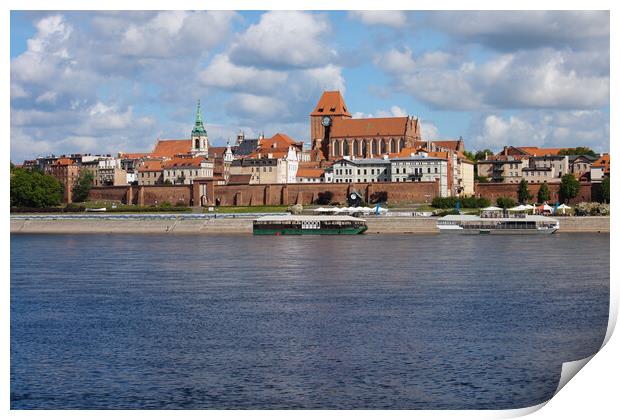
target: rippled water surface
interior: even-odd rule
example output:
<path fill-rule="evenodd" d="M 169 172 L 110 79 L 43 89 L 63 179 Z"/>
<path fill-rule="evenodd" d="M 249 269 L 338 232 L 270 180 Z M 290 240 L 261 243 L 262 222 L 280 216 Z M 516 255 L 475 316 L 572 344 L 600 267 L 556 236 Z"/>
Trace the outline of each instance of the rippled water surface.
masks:
<path fill-rule="evenodd" d="M 402 408 L 413 409 L 518 408 L 539 403 L 551 397 L 558 383 L 562 362 L 587 357 L 599 348 L 606 330 L 609 300 L 609 234 L 561 234 L 538 236 L 401 236 L 291 237 L 137 235 L 11 235 L 11 405 L 12 409 L 169 408 L 179 409 L 238 408 Z"/>

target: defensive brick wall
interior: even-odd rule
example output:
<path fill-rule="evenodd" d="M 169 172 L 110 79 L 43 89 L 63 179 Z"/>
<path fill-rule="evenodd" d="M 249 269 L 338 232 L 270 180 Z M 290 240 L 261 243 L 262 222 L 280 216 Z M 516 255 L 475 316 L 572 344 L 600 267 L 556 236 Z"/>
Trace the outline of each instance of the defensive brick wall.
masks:
<path fill-rule="evenodd" d="M 90 189 L 89 196 L 89 200 L 104 201 L 123 201 L 124 203 L 128 186 L 106 186 L 104 187 L 94 187 Z"/>
<path fill-rule="evenodd" d="M 388 201 L 392 203 L 415 202 L 430 202 L 438 193 L 438 184 L 434 182 L 421 182 L 419 183 L 379 183 L 373 184 L 367 183 L 347 184 L 325 183 L 291 184 L 245 185 L 227 186 L 215 185 L 214 190 L 214 199 L 219 201 L 219 205 L 234 205 L 241 206 L 291 204 L 300 204 L 304 205 L 315 203 L 321 193 L 329 192 L 333 193 L 332 202 L 346 203 L 347 197 L 352 191 L 356 191 L 367 200 L 375 193 L 386 192 Z"/>
<path fill-rule="evenodd" d="M 489 183 L 475 183 L 475 192 L 476 196 L 488 198 L 494 203 L 498 197 L 509 197 L 517 201 L 518 195 L 519 184 Z M 568 203 L 576 203 L 586 201 L 592 201 L 596 199 L 592 193 L 592 183 L 581 183 L 581 187 L 577 196 Z M 554 202 L 559 201 L 559 195 L 560 183 L 548 183 L 550 194 L 550 202 Z M 528 184 L 529 193 L 533 196 L 532 200 L 535 201 L 539 190 L 542 184 Z"/>
<path fill-rule="evenodd" d="M 213 189 L 213 193 L 208 195 L 210 200 L 218 200 L 220 205 L 235 206 L 310 204 L 316 202 L 320 193 L 329 191 L 333 194 L 332 201 L 346 204 L 346 197 L 353 191 L 360 193 L 366 200 L 370 199 L 374 193 L 386 192 L 389 203 L 430 203 L 434 197 L 438 195 L 439 185 L 435 182 L 403 183 L 374 183 L 346 184 L 324 183 L 291 184 L 243 185 L 219 185 L 209 182 L 207 188 Z M 117 200 L 127 203 L 143 205 L 160 204 L 166 201 L 174 205 L 179 201 L 193 205 L 199 205 L 200 201 L 198 197 L 194 197 L 198 189 L 188 185 L 176 186 L 154 186 L 100 187 L 91 189 L 89 196 L 90 200 Z"/>

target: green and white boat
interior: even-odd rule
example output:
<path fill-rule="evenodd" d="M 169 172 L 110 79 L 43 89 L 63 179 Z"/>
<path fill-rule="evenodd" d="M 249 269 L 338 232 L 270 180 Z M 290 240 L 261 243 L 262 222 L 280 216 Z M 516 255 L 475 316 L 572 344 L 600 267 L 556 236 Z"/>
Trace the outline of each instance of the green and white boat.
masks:
<path fill-rule="evenodd" d="M 317 216 L 295 215 L 285 215 L 281 216 L 264 216 L 253 221 L 253 231 L 254 235 L 348 235 L 361 234 L 367 230 L 366 220 L 349 216 Z"/>

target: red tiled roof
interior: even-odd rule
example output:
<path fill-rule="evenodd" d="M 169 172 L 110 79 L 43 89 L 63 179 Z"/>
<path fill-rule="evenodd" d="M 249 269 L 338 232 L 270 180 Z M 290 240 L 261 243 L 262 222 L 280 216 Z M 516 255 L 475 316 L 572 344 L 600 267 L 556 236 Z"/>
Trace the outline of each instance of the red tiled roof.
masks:
<path fill-rule="evenodd" d="M 223 147 L 209 147 L 209 156 L 212 157 L 223 157 L 224 153 L 225 153 L 227 148 L 226 146 L 221 146 Z"/>
<path fill-rule="evenodd" d="M 166 161 L 162 164 L 164 169 L 180 168 L 200 168 L 203 161 L 205 161 L 205 157 L 201 157 L 185 158 L 177 157 Z"/>
<path fill-rule="evenodd" d="M 296 177 L 311 178 L 319 178 L 324 175 L 324 170 L 319 168 L 299 167 L 296 174 Z"/>
<path fill-rule="evenodd" d="M 171 158 L 176 155 L 183 154 L 189 154 L 191 150 L 192 146 L 191 138 L 187 140 L 158 140 L 158 141 L 151 155 L 151 156 L 156 157 L 160 157 Z"/>
<path fill-rule="evenodd" d="M 251 174 L 237 174 L 233 175 L 229 176 L 228 184 L 231 185 L 245 185 L 249 184 L 250 181 L 252 176 Z"/>
<path fill-rule="evenodd" d="M 460 140 L 433 140 L 432 143 L 441 147 L 456 151 L 458 150 L 460 145 L 458 144 L 462 141 Z"/>
<path fill-rule="evenodd" d="M 151 160 L 149 161 L 145 161 L 142 166 L 138 167 L 138 172 L 158 172 L 162 171 L 162 162 L 158 160 Z"/>
<path fill-rule="evenodd" d="M 408 117 L 389 117 L 387 118 L 344 119 L 334 119 L 330 134 L 330 138 L 351 137 L 398 136 L 404 136 L 406 131 Z"/>
<path fill-rule="evenodd" d="M 299 143 L 290 138 L 288 135 L 281 133 L 277 133 L 269 139 L 263 139 L 259 141 L 259 148 L 264 149 L 284 148 L 290 146 L 295 146 L 299 145 Z"/>
<path fill-rule="evenodd" d="M 348 111 L 342 95 L 339 91 L 324 91 L 317 105 L 311 114 L 313 116 L 334 115 L 351 117 L 351 115 Z"/>
<path fill-rule="evenodd" d="M 516 147 L 519 149 L 532 156 L 558 155 L 562 148 L 541 148 L 537 147 L 533 146 L 535 147 Z"/>
<path fill-rule="evenodd" d="M 69 158 L 60 158 L 54 162 L 54 165 L 61 166 L 67 166 L 72 165 L 75 163 Z"/>
<path fill-rule="evenodd" d="M 610 172 L 610 154 L 606 153 L 602 155 L 590 166 L 595 167 L 603 167 L 604 169 L 604 173 L 609 174 Z"/>

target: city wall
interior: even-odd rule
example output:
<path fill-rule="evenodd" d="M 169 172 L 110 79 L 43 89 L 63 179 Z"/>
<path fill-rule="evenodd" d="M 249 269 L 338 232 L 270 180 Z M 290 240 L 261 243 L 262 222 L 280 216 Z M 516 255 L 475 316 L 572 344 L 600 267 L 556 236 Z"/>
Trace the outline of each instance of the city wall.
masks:
<path fill-rule="evenodd" d="M 518 202 L 518 194 L 519 184 L 489 183 L 475 183 L 475 192 L 476 196 L 484 197 L 490 199 L 493 204 L 498 197 L 509 197 Z M 595 189 L 591 183 L 581 183 L 581 187 L 577 196 L 568 202 L 572 204 L 586 201 L 587 202 L 596 200 L 596 194 Z M 560 183 L 548 183 L 548 187 L 550 192 L 550 202 L 560 201 L 559 196 Z M 539 190 L 542 184 L 528 184 L 529 191 L 532 196 L 532 200 L 535 201 Z"/>
<path fill-rule="evenodd" d="M 223 206 L 242 206 L 308 204 L 316 203 L 319 194 L 329 191 L 333 194 L 332 201 L 345 204 L 348 196 L 352 191 L 358 191 L 368 202 L 374 193 L 386 192 L 388 201 L 393 204 L 412 203 L 429 203 L 438 195 L 439 185 L 435 182 L 403 183 L 368 183 L 346 184 L 326 183 L 290 184 L 216 185 L 211 179 L 190 185 L 122 186 L 92 188 L 88 199 L 102 201 L 111 200 L 140 205 L 154 205 L 166 202 L 173 204 L 181 202 L 187 205 L 213 204 L 218 203 Z M 494 203 L 498 197 L 508 197 L 518 200 L 518 184 L 488 183 L 476 183 L 475 188 L 475 196 L 486 197 Z M 573 204 L 584 201 L 596 201 L 598 193 L 598 184 L 583 183 L 577 196 L 568 202 Z M 548 183 L 552 203 L 559 200 L 560 183 Z M 535 200 L 541 184 L 528 184 L 529 192 Z M 200 185 L 206 186 L 206 196 L 200 196 Z"/>
<path fill-rule="evenodd" d="M 117 187 L 93 187 L 89 194 L 89 199 L 101 201 L 111 200 L 138 205 L 153 205 L 167 202 L 174 204 L 181 202 L 191 205 L 212 204 L 218 203 L 223 206 L 241 206 L 307 204 L 315 203 L 321 193 L 329 191 L 333 194 L 332 201 L 346 204 L 348 195 L 353 191 L 359 192 L 368 201 L 375 193 L 386 192 L 389 203 L 430 203 L 434 197 L 438 195 L 439 185 L 435 182 L 403 183 L 374 183 L 344 184 L 326 183 L 247 185 L 216 185 L 212 180 L 188 185 L 129 186 Z M 201 185 L 206 186 L 207 193 L 204 197 L 200 195 Z"/>

